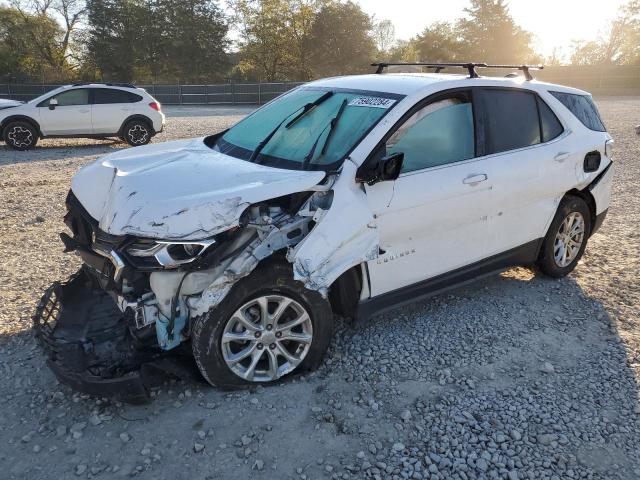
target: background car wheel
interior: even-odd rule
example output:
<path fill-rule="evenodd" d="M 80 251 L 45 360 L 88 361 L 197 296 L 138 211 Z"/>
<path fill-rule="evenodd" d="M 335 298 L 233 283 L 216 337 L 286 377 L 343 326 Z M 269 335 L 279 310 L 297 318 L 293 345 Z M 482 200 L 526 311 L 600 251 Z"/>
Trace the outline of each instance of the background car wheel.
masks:
<path fill-rule="evenodd" d="M 546 274 L 552 277 L 561 277 L 566 275 L 574 269 L 584 252 L 591 229 L 591 213 L 585 201 L 578 197 L 568 196 L 562 200 L 552 223 L 544 240 L 538 263 L 541 270 Z"/>
<path fill-rule="evenodd" d="M 219 305 L 194 321 L 192 343 L 195 360 L 204 378 L 213 385 L 226 388 L 235 388 L 250 384 L 274 382 L 293 372 L 308 371 L 318 366 L 330 342 L 333 323 L 333 315 L 329 302 L 317 292 L 305 288 L 302 283 L 293 280 L 291 267 L 285 264 L 270 263 L 260 266 L 251 274 L 238 282 Z"/>
<path fill-rule="evenodd" d="M 8 124 L 3 131 L 3 138 L 8 146 L 16 150 L 27 150 L 34 147 L 37 143 L 38 139 L 38 132 L 36 128 L 28 122 L 16 121 Z"/>
<path fill-rule="evenodd" d="M 141 120 L 133 120 L 125 125 L 123 132 L 123 138 L 129 145 L 136 146 L 144 145 L 150 142 L 153 132 L 148 123 Z"/>

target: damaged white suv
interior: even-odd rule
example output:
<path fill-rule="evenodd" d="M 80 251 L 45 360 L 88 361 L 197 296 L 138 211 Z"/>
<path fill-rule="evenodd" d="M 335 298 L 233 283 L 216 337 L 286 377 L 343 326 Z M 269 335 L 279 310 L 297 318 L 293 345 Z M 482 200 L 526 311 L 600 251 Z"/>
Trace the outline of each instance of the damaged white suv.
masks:
<path fill-rule="evenodd" d="M 469 63 L 469 76 L 441 74 L 378 74 L 325 79 L 306 84 L 265 105 L 228 130 L 209 137 L 158 144 L 110 154 L 81 169 L 73 178 L 65 221 L 74 235 L 60 234 L 67 251 L 76 251 L 85 263 L 68 282 L 54 284 L 41 299 L 33 323 L 49 355 L 49 364 L 60 380 L 88 393 L 144 402 L 158 371 L 181 375 L 192 354 L 202 375 L 212 384 L 227 387 L 275 381 L 288 374 L 317 366 L 330 342 L 334 313 L 359 318 L 436 293 L 456 284 L 515 265 L 538 265 L 542 272 L 558 278 L 573 270 L 608 210 L 613 172 L 611 157 L 612 142 L 588 93 L 532 80 L 526 67 L 522 68 L 527 78 L 482 78 Z"/>

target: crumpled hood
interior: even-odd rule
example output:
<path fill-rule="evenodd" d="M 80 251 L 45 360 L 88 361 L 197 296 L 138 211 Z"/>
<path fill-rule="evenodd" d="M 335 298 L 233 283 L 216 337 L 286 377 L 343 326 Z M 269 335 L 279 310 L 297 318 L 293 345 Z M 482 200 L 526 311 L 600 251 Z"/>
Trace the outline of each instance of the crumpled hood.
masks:
<path fill-rule="evenodd" d="M 237 225 L 241 214 L 250 204 L 309 189 L 319 183 L 325 176 L 324 172 L 287 170 L 260 165 L 237 159 L 213 150 L 205 145 L 202 138 L 198 138 L 130 148 L 103 157 L 79 170 L 72 180 L 72 192 L 92 217 L 98 220 L 101 230 L 114 235 L 128 234 L 167 240 L 195 240 L 209 237 Z"/>

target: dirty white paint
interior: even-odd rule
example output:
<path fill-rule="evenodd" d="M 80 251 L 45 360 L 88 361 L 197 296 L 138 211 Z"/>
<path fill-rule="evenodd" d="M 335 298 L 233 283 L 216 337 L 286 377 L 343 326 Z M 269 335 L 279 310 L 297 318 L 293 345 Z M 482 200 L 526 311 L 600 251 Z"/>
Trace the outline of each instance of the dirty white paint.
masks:
<path fill-rule="evenodd" d="M 91 216 L 98 219 L 101 230 L 114 235 L 128 234 L 165 240 L 196 240 L 206 238 L 237 225 L 240 215 L 250 204 L 315 187 L 324 177 L 324 172 L 287 170 L 260 165 L 231 157 L 210 149 L 199 138 L 138 147 L 110 154 L 80 170 L 73 178 L 72 190 Z"/>

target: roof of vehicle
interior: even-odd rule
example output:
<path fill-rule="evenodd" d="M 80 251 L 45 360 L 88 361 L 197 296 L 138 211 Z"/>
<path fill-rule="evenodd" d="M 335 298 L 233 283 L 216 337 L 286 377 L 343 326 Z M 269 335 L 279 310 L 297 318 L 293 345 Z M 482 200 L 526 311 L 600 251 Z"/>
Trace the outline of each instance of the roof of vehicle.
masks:
<path fill-rule="evenodd" d="M 521 88 L 525 86 L 535 90 L 542 89 L 547 90 L 551 89 L 584 95 L 589 93 L 574 88 L 538 81 L 525 81 L 523 77 L 485 77 L 471 78 L 467 75 L 436 73 L 386 73 L 384 74 L 371 74 L 334 77 L 322 79 L 308 83 L 307 86 L 318 86 L 332 88 L 343 88 L 393 93 L 403 95 L 411 95 L 437 83 L 451 83 L 445 88 L 455 88 L 456 84 L 460 86 L 472 86 L 476 83 L 481 84 L 483 80 L 489 80 L 493 83 L 506 87 Z"/>

